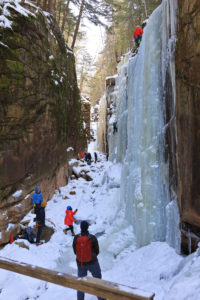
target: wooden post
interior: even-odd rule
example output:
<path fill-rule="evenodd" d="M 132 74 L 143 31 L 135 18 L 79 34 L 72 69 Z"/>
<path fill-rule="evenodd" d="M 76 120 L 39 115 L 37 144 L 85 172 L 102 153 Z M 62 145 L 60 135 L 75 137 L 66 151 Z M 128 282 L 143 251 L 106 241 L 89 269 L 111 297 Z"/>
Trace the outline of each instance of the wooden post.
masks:
<path fill-rule="evenodd" d="M 43 268 L 20 262 L 17 262 L 13 260 L 0 257 L 0 268 L 21 274 L 42 280 L 49 282 L 66 287 L 74 289 L 108 299 L 113 300 L 153 300 L 154 296 L 154 293 L 144 291 L 130 287 L 115 283 L 95 278 L 91 278 L 87 277 L 81 279 L 77 277 L 67 274 Z"/>

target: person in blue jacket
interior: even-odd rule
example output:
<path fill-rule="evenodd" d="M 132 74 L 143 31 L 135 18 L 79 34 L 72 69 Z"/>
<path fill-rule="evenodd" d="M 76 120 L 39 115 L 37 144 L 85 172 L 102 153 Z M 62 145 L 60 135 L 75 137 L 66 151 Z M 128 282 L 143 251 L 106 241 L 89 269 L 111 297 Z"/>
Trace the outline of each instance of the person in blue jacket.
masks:
<path fill-rule="evenodd" d="M 35 193 L 33 195 L 32 199 L 33 205 L 36 204 L 41 204 L 42 201 L 43 203 L 43 198 L 42 196 L 41 189 L 38 185 L 36 188 L 35 186 Z"/>
<path fill-rule="evenodd" d="M 43 197 L 41 191 L 41 189 L 38 185 L 35 189 L 35 193 L 33 195 L 32 199 L 33 205 L 35 209 L 36 219 L 37 221 L 37 218 L 38 212 L 41 206 L 41 204 L 43 201 Z"/>

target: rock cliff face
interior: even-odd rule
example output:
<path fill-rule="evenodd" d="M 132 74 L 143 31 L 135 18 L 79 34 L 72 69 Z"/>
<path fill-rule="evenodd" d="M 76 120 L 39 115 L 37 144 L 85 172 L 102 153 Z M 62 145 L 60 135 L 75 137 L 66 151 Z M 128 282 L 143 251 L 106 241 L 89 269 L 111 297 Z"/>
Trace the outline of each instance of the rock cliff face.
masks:
<path fill-rule="evenodd" d="M 90 103 L 89 98 L 86 98 L 88 97 L 82 95 L 81 98 L 81 104 L 83 116 L 83 118 L 85 125 L 86 137 L 89 144 L 90 138 L 91 140 L 90 129 Z M 84 151 L 84 149 L 81 150 Z"/>
<path fill-rule="evenodd" d="M 191 245 L 191 235 L 187 232 L 193 232 L 192 243 L 192 251 L 196 247 L 197 242 L 200 238 L 200 173 L 199 169 L 200 163 L 200 92 L 200 5 L 199 0 L 178 0 L 179 10 L 179 21 L 178 38 L 176 52 L 176 76 L 177 90 L 176 115 L 177 137 L 178 176 L 178 201 L 181 215 L 182 229 L 182 248 L 183 252 L 187 252 L 189 242 Z"/>
<path fill-rule="evenodd" d="M 58 186 L 66 184 L 68 176 L 68 168 L 67 161 L 73 154 L 77 154 L 85 143 L 84 131 L 82 126 L 80 97 L 77 85 L 73 53 L 67 46 L 54 20 L 50 15 L 46 15 L 39 9 L 29 3 L 23 8 L 14 2 L 8 4 L 3 2 L 0 6 L 0 13 L 1 17 L 0 25 L 0 154 L 0 244 L 8 241 L 11 233 L 16 233 L 19 229 L 18 223 L 31 208 L 31 193 L 35 185 L 40 185 L 44 198 L 48 200 Z M 20 193 L 14 194 L 19 189 Z"/>

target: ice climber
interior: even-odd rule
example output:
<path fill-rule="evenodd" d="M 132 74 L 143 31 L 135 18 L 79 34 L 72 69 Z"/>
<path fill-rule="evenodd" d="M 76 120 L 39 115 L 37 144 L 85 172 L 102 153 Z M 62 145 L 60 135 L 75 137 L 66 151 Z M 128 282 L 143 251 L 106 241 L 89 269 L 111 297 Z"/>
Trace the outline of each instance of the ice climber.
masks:
<path fill-rule="evenodd" d="M 113 122 L 113 133 L 114 135 L 116 131 L 117 133 L 117 122 L 115 122 L 117 121 Z"/>
<path fill-rule="evenodd" d="M 97 238 L 93 235 L 89 233 L 88 229 L 89 225 L 87 221 L 82 221 L 80 225 L 81 231 L 81 233 L 75 236 L 73 242 L 73 248 L 74 252 L 76 255 L 76 259 L 78 270 L 78 277 L 83 277 L 87 276 L 87 272 L 90 271 L 93 277 L 102 279 L 101 278 L 101 276 L 102 278 L 100 266 L 97 257 L 99 253 L 99 246 Z M 77 300 L 84 300 L 84 293 L 80 291 L 77 291 Z M 105 300 L 105 299 L 98 297 L 96 297 L 100 300 Z"/>
<path fill-rule="evenodd" d="M 134 31 L 133 35 L 136 46 L 139 47 L 139 46 L 141 42 L 143 31 L 143 29 L 138 25 Z"/>
<path fill-rule="evenodd" d="M 72 236 L 75 236 L 73 225 L 74 222 L 76 221 L 73 216 L 75 215 L 78 210 L 77 208 L 73 213 L 72 208 L 71 206 L 67 206 L 65 219 L 64 220 L 64 224 L 68 226 L 69 227 L 63 230 L 66 235 L 67 233 L 68 232 L 66 231 L 71 230 Z"/>

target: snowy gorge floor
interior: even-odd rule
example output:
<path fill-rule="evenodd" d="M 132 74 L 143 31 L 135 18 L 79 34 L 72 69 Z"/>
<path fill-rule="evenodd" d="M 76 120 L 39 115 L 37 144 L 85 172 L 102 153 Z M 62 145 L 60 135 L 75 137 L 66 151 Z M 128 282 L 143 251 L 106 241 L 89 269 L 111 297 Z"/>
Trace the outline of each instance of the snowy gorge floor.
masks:
<path fill-rule="evenodd" d="M 20 247 L 14 243 L 6 246 L 0 252 L 0 256 L 35 265 L 75 275 L 77 270 L 72 245 L 73 238 L 69 232 L 66 236 L 63 232 L 66 206 L 71 205 L 73 209 L 79 208 L 75 219 L 88 219 L 94 222 L 89 228 L 92 234 L 97 234 L 100 247 L 99 261 L 104 279 L 149 291 L 156 293 L 155 300 L 168 299 L 179 299 L 196 300 L 200 299 L 200 262 L 199 251 L 185 258 L 179 255 L 166 243 L 156 242 L 139 249 L 135 249 L 133 231 L 124 219 L 123 205 L 119 201 L 120 170 L 121 166 L 107 161 L 103 155 L 99 154 L 99 162 L 88 167 L 80 161 L 77 170 L 85 169 L 94 180 L 89 182 L 82 178 L 70 181 L 68 185 L 59 189 L 48 203 L 46 209 L 46 217 L 56 224 L 54 234 L 49 242 L 38 247 L 23 240 L 29 246 L 29 250 Z M 35 299 L 44 300 L 66 299 L 76 300 L 76 291 L 28 277 L 0 269 L 0 300 L 31 300 Z M 23 219 L 31 219 L 33 224 L 34 215 L 30 213 Z M 84 299 L 91 300 L 98 298 L 87 294 Z M 79 233 L 80 226 L 74 224 L 75 233 Z M 70 191 L 75 191 L 75 195 L 70 195 Z M 46 225 L 52 226 L 47 220 Z"/>

